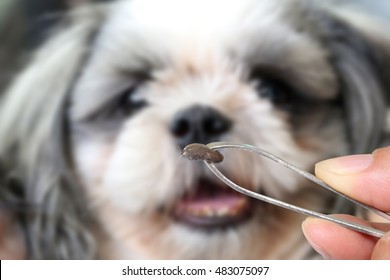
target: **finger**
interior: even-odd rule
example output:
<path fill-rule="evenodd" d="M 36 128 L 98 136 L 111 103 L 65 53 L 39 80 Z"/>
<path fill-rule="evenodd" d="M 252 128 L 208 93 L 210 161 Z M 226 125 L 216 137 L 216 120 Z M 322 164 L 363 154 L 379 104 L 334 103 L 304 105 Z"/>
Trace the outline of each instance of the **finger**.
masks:
<path fill-rule="evenodd" d="M 313 248 L 326 259 L 370 259 L 376 243 L 379 239 L 351 230 L 347 229 L 331 222 L 315 218 L 307 218 L 302 225 L 303 232 L 306 238 Z M 345 215 L 334 215 L 340 218 L 353 222 L 372 226 L 370 223 L 362 221 L 356 217 Z M 375 227 L 385 231 L 390 229 L 390 224 L 383 225 L 375 224 Z"/>
<path fill-rule="evenodd" d="M 390 260 L 390 232 L 388 232 L 385 236 L 378 241 L 373 250 L 372 256 L 371 258 L 375 260 Z"/>
<path fill-rule="evenodd" d="M 390 147 L 375 150 L 373 154 L 361 155 L 355 155 L 336 158 L 323 161 L 316 164 L 315 172 L 318 177 L 326 182 L 332 187 L 347 195 L 367 204 L 386 212 L 390 212 Z"/>

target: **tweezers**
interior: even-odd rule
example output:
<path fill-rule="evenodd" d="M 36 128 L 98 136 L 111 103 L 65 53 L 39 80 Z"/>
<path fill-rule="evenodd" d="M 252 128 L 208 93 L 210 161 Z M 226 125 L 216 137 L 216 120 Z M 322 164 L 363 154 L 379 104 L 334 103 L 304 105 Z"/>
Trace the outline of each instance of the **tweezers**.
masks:
<path fill-rule="evenodd" d="M 358 201 L 334 189 L 311 173 L 302 170 L 295 166 L 272 154 L 252 145 L 223 142 L 214 142 L 206 145 L 197 143 L 191 144 L 185 147 L 182 152 L 183 156 L 190 160 L 202 160 L 212 172 L 227 185 L 233 189 L 243 194 L 262 201 L 268 203 L 303 214 L 326 220 L 340 225 L 346 228 L 350 229 L 379 238 L 383 236 L 385 232 L 338 218 L 314 211 L 296 206 L 249 190 L 234 183 L 220 172 L 214 164 L 217 163 L 222 162 L 224 158 L 222 154 L 217 151 L 220 149 L 237 149 L 252 152 L 270 159 L 283 166 L 297 173 L 301 176 L 330 191 L 340 196 L 365 209 L 374 213 L 387 220 L 390 220 L 390 215 L 375 208 Z"/>

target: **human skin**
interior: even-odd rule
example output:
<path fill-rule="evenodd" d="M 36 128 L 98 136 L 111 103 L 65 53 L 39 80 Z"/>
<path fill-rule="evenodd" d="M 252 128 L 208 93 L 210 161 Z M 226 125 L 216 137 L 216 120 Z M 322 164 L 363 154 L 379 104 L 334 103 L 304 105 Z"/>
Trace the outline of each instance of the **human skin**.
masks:
<path fill-rule="evenodd" d="M 337 190 L 362 202 L 372 206 L 385 212 L 390 212 L 390 146 L 376 150 L 371 154 L 346 156 L 327 160 L 317 163 L 315 169 L 316 176 L 324 181 Z M 304 235 L 313 248 L 326 259 L 390 259 L 390 223 L 376 223 L 363 221 L 355 217 L 347 215 L 334 215 L 345 219 L 374 227 L 387 233 L 380 239 L 347 229 L 333 223 L 315 218 L 308 218 L 303 222 L 302 227 Z"/>

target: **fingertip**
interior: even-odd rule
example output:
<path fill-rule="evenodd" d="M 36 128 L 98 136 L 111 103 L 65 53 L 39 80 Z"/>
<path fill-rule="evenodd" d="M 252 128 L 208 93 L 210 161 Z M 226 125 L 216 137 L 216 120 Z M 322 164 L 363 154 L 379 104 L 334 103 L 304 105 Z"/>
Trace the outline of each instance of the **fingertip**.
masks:
<path fill-rule="evenodd" d="M 346 156 L 325 160 L 320 162 L 315 165 L 315 173 L 317 177 L 325 182 L 333 188 L 348 196 L 386 212 L 390 211 L 389 201 L 390 195 L 390 188 L 387 186 L 390 179 L 390 174 L 388 171 L 390 168 L 390 149 L 380 149 L 371 154 L 366 154 Z"/>
<path fill-rule="evenodd" d="M 375 245 L 376 240 L 373 238 L 368 236 L 345 228 L 331 222 L 316 218 L 307 218 L 302 224 L 302 228 L 304 235 L 309 243 L 313 248 L 316 251 L 325 259 L 371 259 L 371 253 Z M 358 219 L 355 217 L 351 217 L 343 215 L 336 215 L 339 217 L 356 222 Z"/>
<path fill-rule="evenodd" d="M 376 260 L 390 260 L 390 232 L 387 232 L 377 243 L 374 248 L 371 258 L 371 259 Z"/>
<path fill-rule="evenodd" d="M 331 259 L 331 257 L 327 252 L 325 248 L 321 245 L 321 242 L 317 242 L 322 238 L 318 235 L 321 234 L 321 223 L 322 221 L 316 218 L 308 217 L 303 221 L 302 226 L 302 230 L 305 237 L 312 248 L 325 259 Z"/>
<path fill-rule="evenodd" d="M 350 196 L 354 196 L 354 187 L 356 179 L 356 175 L 365 170 L 371 165 L 373 156 L 368 154 L 364 154 L 362 155 L 356 155 L 346 156 L 335 158 L 330 159 L 319 162 L 315 165 L 315 173 L 317 177 L 324 181 L 332 187 Z"/>
<path fill-rule="evenodd" d="M 325 160 L 320 162 L 316 164 L 316 171 L 325 174 L 331 173 L 333 175 L 339 175 L 341 176 L 350 175 L 361 172 L 365 170 L 372 164 L 373 158 L 372 154 L 360 154 L 356 155 L 353 155 L 334 158 Z"/>

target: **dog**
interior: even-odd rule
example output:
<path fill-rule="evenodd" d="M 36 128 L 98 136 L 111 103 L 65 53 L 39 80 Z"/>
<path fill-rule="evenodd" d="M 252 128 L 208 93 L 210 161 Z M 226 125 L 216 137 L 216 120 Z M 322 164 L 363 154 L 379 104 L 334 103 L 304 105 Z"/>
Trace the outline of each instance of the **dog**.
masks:
<path fill-rule="evenodd" d="M 0 102 L 0 177 L 2 213 L 9 235 L 2 234 L 4 245 L 11 236 L 19 247 L 8 249 L 10 258 L 56 259 L 309 259 L 318 257 L 304 239 L 300 229 L 304 216 L 250 199 L 231 190 L 212 175 L 201 162 L 188 161 L 180 155 L 187 144 L 221 141 L 252 144 L 270 152 L 303 169 L 313 171 L 314 164 L 323 159 L 353 153 L 367 153 L 387 142 L 387 93 L 389 86 L 389 41 L 382 32 L 386 23 L 350 9 L 336 9 L 319 1 L 223 0 L 124 0 L 84 7 L 70 13 L 37 51 L 26 68 L 12 83 Z M 248 153 L 223 151 L 225 158 L 217 167 L 235 182 L 251 190 L 315 210 L 330 213 L 351 210 L 349 205 L 270 161 Z"/>

